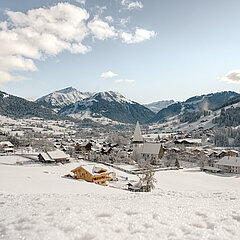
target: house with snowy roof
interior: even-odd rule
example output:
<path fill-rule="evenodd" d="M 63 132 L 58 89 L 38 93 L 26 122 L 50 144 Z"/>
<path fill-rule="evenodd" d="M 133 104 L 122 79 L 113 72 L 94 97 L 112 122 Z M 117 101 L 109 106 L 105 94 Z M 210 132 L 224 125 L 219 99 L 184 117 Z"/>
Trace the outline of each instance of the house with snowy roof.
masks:
<path fill-rule="evenodd" d="M 14 145 L 9 141 L 2 141 L 1 143 L 0 141 L 0 145 L 3 150 L 3 152 L 7 153 L 8 152 L 13 152 L 14 150 Z"/>
<path fill-rule="evenodd" d="M 222 172 L 231 173 L 235 173 L 240 174 L 240 157 L 236 157 L 226 156 L 222 158 L 217 162 L 216 161 L 215 166 L 220 169 L 221 169 Z"/>
<path fill-rule="evenodd" d="M 49 151 L 40 153 L 38 156 L 39 161 L 47 163 L 60 162 L 64 162 L 69 161 L 68 155 L 64 153 L 65 152 L 58 150 L 54 150 L 56 151 Z"/>
<path fill-rule="evenodd" d="M 106 167 L 97 166 L 93 164 L 90 164 L 86 165 L 82 165 L 70 171 L 73 173 L 74 173 L 74 178 L 78 179 L 82 179 L 89 182 L 93 182 L 99 184 L 103 184 L 107 181 L 112 180 L 112 177 L 109 176 L 112 172 L 105 168 Z"/>

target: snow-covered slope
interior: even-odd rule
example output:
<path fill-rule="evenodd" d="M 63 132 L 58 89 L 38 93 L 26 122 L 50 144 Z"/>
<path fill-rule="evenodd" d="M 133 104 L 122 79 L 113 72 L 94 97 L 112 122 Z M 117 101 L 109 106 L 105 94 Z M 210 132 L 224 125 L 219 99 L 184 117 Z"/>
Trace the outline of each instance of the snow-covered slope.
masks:
<path fill-rule="evenodd" d="M 104 123 L 107 119 L 113 121 L 124 123 L 134 123 L 138 120 L 143 123 L 147 122 L 147 121 L 155 116 L 153 112 L 147 108 L 133 101 L 126 99 L 124 96 L 117 92 L 112 91 L 92 93 L 88 92 L 83 93 L 71 87 L 65 89 L 54 92 L 47 95 L 36 100 L 36 101 L 56 109 L 58 113 L 80 119 L 89 118 L 93 120 L 99 120 L 103 119 Z"/>
<path fill-rule="evenodd" d="M 80 101 L 93 95 L 95 93 L 85 92 L 81 92 L 74 88 L 70 87 L 64 89 L 57 91 L 56 91 L 40 98 L 35 101 L 39 102 L 43 102 L 48 104 L 53 107 L 60 108 L 64 107 L 72 103 L 74 103 L 78 101 Z"/>
<path fill-rule="evenodd" d="M 118 92 L 109 91 L 107 92 L 102 92 L 96 93 L 89 97 L 75 103 L 69 105 L 61 109 L 59 112 L 60 113 L 74 117 L 80 118 L 87 116 L 93 118 L 102 118 L 102 117 L 110 119 L 114 121 L 122 122 L 127 123 L 134 123 L 138 120 L 143 123 L 147 122 L 150 119 L 156 115 L 152 111 L 145 107 L 137 103 L 127 99 Z"/>
<path fill-rule="evenodd" d="M 153 122 L 160 122 L 168 119 L 171 117 L 175 116 L 184 117 L 188 115 L 192 114 L 191 118 L 198 117 L 194 115 L 194 114 L 205 111 L 217 109 L 233 98 L 239 96 L 239 94 L 235 92 L 229 91 L 223 91 L 225 92 L 220 92 L 208 94 L 207 95 L 195 96 L 190 98 L 183 102 L 178 102 L 171 105 L 159 111 L 155 117 L 150 121 Z"/>
<path fill-rule="evenodd" d="M 148 104 L 144 104 L 144 106 L 148 108 L 152 111 L 156 113 L 163 109 L 164 108 L 165 108 L 175 103 L 175 101 L 173 100 L 164 100 L 160 101 L 154 102 Z"/>
<path fill-rule="evenodd" d="M 202 172 L 198 169 L 185 169 L 177 171 L 166 171 L 156 172 L 157 186 L 152 193 L 135 193 L 76 180 L 61 177 L 80 163 L 71 163 L 57 166 L 18 166 L 0 165 L 0 238 L 5 240 L 22 239 L 31 240 L 53 239 L 72 240 L 82 239 L 86 240 L 131 239 L 202 239 L 222 240 L 227 239 L 236 240 L 240 238 L 240 213 L 239 206 L 240 192 L 239 188 L 240 178 L 235 175 L 229 174 L 219 176 Z M 125 176 L 125 173 L 117 173 L 117 177 Z"/>

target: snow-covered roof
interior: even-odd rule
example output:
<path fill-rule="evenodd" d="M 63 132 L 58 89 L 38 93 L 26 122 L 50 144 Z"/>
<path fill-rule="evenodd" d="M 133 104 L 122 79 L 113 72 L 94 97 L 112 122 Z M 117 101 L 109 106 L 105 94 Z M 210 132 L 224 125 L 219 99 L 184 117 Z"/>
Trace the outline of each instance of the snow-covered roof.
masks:
<path fill-rule="evenodd" d="M 78 167 L 72 170 L 72 172 L 75 170 L 79 169 L 80 167 L 84 169 L 92 175 L 98 175 L 111 173 L 113 171 L 111 171 L 104 166 L 102 167 L 101 165 L 97 165 L 97 166 L 94 164 L 88 164 L 84 165 L 81 165 Z M 96 173 L 96 170 L 100 170 L 101 169 L 105 169 L 106 171 L 102 173 Z"/>
<path fill-rule="evenodd" d="M 159 143 L 144 143 L 143 148 L 141 153 L 144 154 L 159 154 L 161 146 L 161 144 Z"/>
<path fill-rule="evenodd" d="M 201 143 L 201 139 L 192 139 L 187 138 L 183 139 L 179 139 L 175 141 L 178 141 L 180 143 L 186 141 L 184 142 L 194 143 L 198 144 Z"/>
<path fill-rule="evenodd" d="M 233 166 L 240 167 L 240 157 L 234 157 L 226 156 L 222 158 L 215 164 L 219 165 L 228 166 Z"/>
<path fill-rule="evenodd" d="M 53 151 L 50 151 L 46 153 L 50 156 L 50 158 L 55 160 L 60 159 L 68 158 L 68 156 L 62 151 L 57 150 Z"/>
<path fill-rule="evenodd" d="M 53 161 L 47 153 L 44 152 L 42 153 L 41 154 L 45 161 Z"/>
<path fill-rule="evenodd" d="M 138 121 L 137 120 L 135 131 L 134 133 L 133 142 L 143 142 L 143 135 L 142 137 L 140 126 Z"/>
<path fill-rule="evenodd" d="M 2 146 L 13 147 L 15 146 L 9 141 L 4 141 L 0 142 L 1 147 Z"/>

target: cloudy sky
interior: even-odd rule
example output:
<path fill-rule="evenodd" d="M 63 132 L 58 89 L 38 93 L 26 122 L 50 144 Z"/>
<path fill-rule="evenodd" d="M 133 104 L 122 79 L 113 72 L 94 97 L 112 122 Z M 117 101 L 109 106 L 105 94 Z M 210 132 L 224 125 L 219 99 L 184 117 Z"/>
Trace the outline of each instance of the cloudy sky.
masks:
<path fill-rule="evenodd" d="M 118 91 L 128 98 L 143 103 L 166 99 L 183 100 L 194 95 L 226 90 L 240 91 L 240 0 L 99 0 L 40 0 L 36 1 L 22 0 L 0 0 L 0 89 L 9 93 L 27 98 L 36 98 L 56 90 L 71 86 L 81 91 L 104 91 L 111 90 Z"/>

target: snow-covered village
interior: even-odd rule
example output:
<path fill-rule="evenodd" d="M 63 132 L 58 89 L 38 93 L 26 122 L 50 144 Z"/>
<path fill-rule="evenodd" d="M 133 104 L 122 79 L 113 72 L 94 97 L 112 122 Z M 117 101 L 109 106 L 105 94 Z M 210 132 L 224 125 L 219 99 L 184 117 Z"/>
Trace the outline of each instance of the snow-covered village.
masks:
<path fill-rule="evenodd" d="M 239 50 L 240 0 L 207 0 L 198 1 L 188 0 L 100 0 L 40 0 L 36 1 L 22 0 L 0 0 L 0 240 L 121 240 L 125 239 L 138 240 L 240 240 L 240 57 Z"/>

